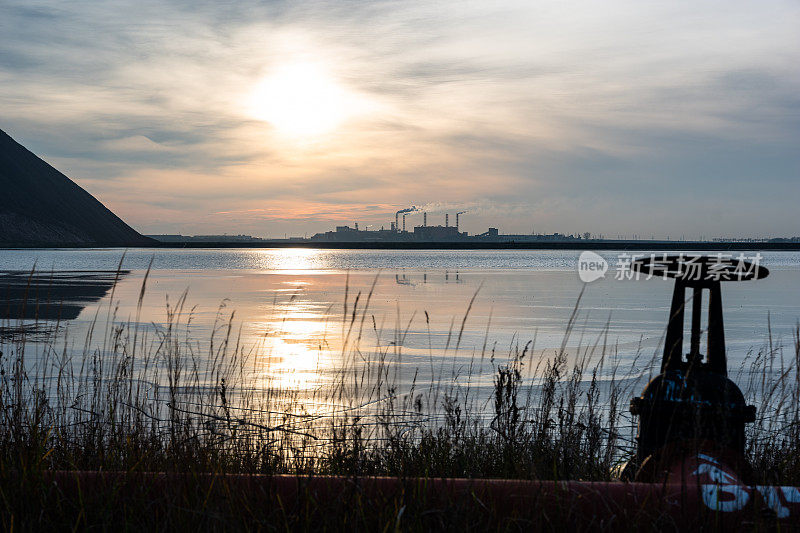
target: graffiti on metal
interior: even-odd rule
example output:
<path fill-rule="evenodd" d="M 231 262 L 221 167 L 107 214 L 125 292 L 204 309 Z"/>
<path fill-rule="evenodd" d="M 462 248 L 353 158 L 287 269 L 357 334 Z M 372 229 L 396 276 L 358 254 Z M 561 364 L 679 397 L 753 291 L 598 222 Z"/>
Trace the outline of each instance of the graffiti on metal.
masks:
<path fill-rule="evenodd" d="M 758 493 L 768 507 L 773 510 L 780 519 L 788 518 L 793 512 L 800 515 L 800 491 L 797 487 L 753 486 L 748 486 L 743 483 L 735 472 L 714 457 L 702 453 L 697 455 L 697 465 L 691 473 L 700 487 L 703 503 L 710 509 L 723 512 L 734 512 L 743 510 Z"/>

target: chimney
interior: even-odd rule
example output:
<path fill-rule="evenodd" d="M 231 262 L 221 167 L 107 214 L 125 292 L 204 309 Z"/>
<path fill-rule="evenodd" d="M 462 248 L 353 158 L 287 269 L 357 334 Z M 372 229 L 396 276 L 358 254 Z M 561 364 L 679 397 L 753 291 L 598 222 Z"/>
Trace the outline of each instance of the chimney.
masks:
<path fill-rule="evenodd" d="M 449 227 L 449 214 L 446 213 L 445 218 L 445 227 Z"/>
<path fill-rule="evenodd" d="M 406 213 L 403 213 L 403 218 L 402 227 L 404 233 L 406 230 Z"/>
<path fill-rule="evenodd" d="M 427 226 L 427 212 L 424 212 L 423 215 L 423 226 Z"/>

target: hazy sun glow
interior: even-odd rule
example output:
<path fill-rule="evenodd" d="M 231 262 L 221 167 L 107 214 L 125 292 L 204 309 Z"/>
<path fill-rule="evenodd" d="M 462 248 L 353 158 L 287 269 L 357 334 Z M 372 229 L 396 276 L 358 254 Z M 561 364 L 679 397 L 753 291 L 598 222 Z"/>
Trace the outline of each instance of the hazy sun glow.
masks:
<path fill-rule="evenodd" d="M 257 84 L 250 97 L 250 113 L 254 118 L 268 122 L 273 125 L 280 134 L 291 137 L 315 137 L 329 132 L 341 124 L 352 111 L 347 92 L 321 67 L 308 63 L 296 63 L 279 67 L 270 73 Z"/>

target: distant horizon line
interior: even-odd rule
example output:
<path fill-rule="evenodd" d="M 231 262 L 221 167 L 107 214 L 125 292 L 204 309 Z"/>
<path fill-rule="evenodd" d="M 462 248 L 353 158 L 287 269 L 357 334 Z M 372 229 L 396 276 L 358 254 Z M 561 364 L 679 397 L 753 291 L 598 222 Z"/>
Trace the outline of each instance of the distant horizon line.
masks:
<path fill-rule="evenodd" d="M 554 233 L 515 233 L 509 234 L 497 233 L 495 237 L 502 239 L 541 237 L 540 242 L 567 242 L 630 243 L 672 243 L 676 244 L 695 243 L 720 243 L 724 244 L 741 243 L 785 243 L 800 242 L 800 236 L 740 237 L 684 238 L 676 239 L 668 238 L 642 238 L 636 235 L 629 237 L 608 238 L 601 235 L 588 237 L 576 233 L 568 234 L 556 232 Z M 294 242 L 305 241 L 319 243 L 312 237 L 302 236 L 266 237 L 260 237 L 247 234 L 232 234 L 224 233 L 191 235 L 178 233 L 141 233 L 146 237 L 157 240 L 161 243 L 184 242 L 284 242 L 290 241 Z M 388 232 L 392 230 L 355 230 L 361 233 L 371 233 Z M 443 240 L 429 239 L 416 242 L 450 242 Z M 402 231 L 396 233 L 413 235 L 412 232 Z M 334 232 L 318 232 L 313 235 L 321 235 Z M 478 237 L 485 234 L 467 235 L 471 238 Z M 339 242 L 352 242 L 356 243 L 364 241 L 346 241 Z M 160 241 L 159 237 L 171 239 Z"/>

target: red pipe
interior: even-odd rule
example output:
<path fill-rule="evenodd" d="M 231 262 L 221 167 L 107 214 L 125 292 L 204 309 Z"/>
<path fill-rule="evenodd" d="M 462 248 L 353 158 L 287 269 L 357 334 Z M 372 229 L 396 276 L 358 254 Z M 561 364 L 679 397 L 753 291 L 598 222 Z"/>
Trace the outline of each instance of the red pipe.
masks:
<path fill-rule="evenodd" d="M 251 504 L 271 505 L 280 500 L 281 505 L 306 507 L 311 502 L 337 502 L 347 506 L 355 494 L 361 501 L 381 505 L 393 502 L 399 506 L 412 498 L 429 508 L 463 504 L 482 507 L 498 516 L 528 519 L 547 513 L 551 518 L 571 521 L 576 518 L 583 522 L 623 525 L 633 519 L 648 516 L 662 520 L 667 516 L 672 524 L 693 529 L 703 522 L 736 528 L 768 515 L 783 526 L 800 523 L 800 489 L 793 487 L 751 487 L 743 485 L 721 465 L 698 456 L 696 463 L 683 469 L 691 474 L 670 478 L 667 483 L 641 483 L 435 478 L 364 477 L 360 478 L 337 476 L 244 475 L 57 471 L 48 473 L 47 480 L 65 497 L 84 497 L 88 494 L 114 492 L 120 494 L 145 490 L 149 498 L 167 497 L 187 488 L 207 490 L 223 488 L 226 494 L 238 493 Z"/>

